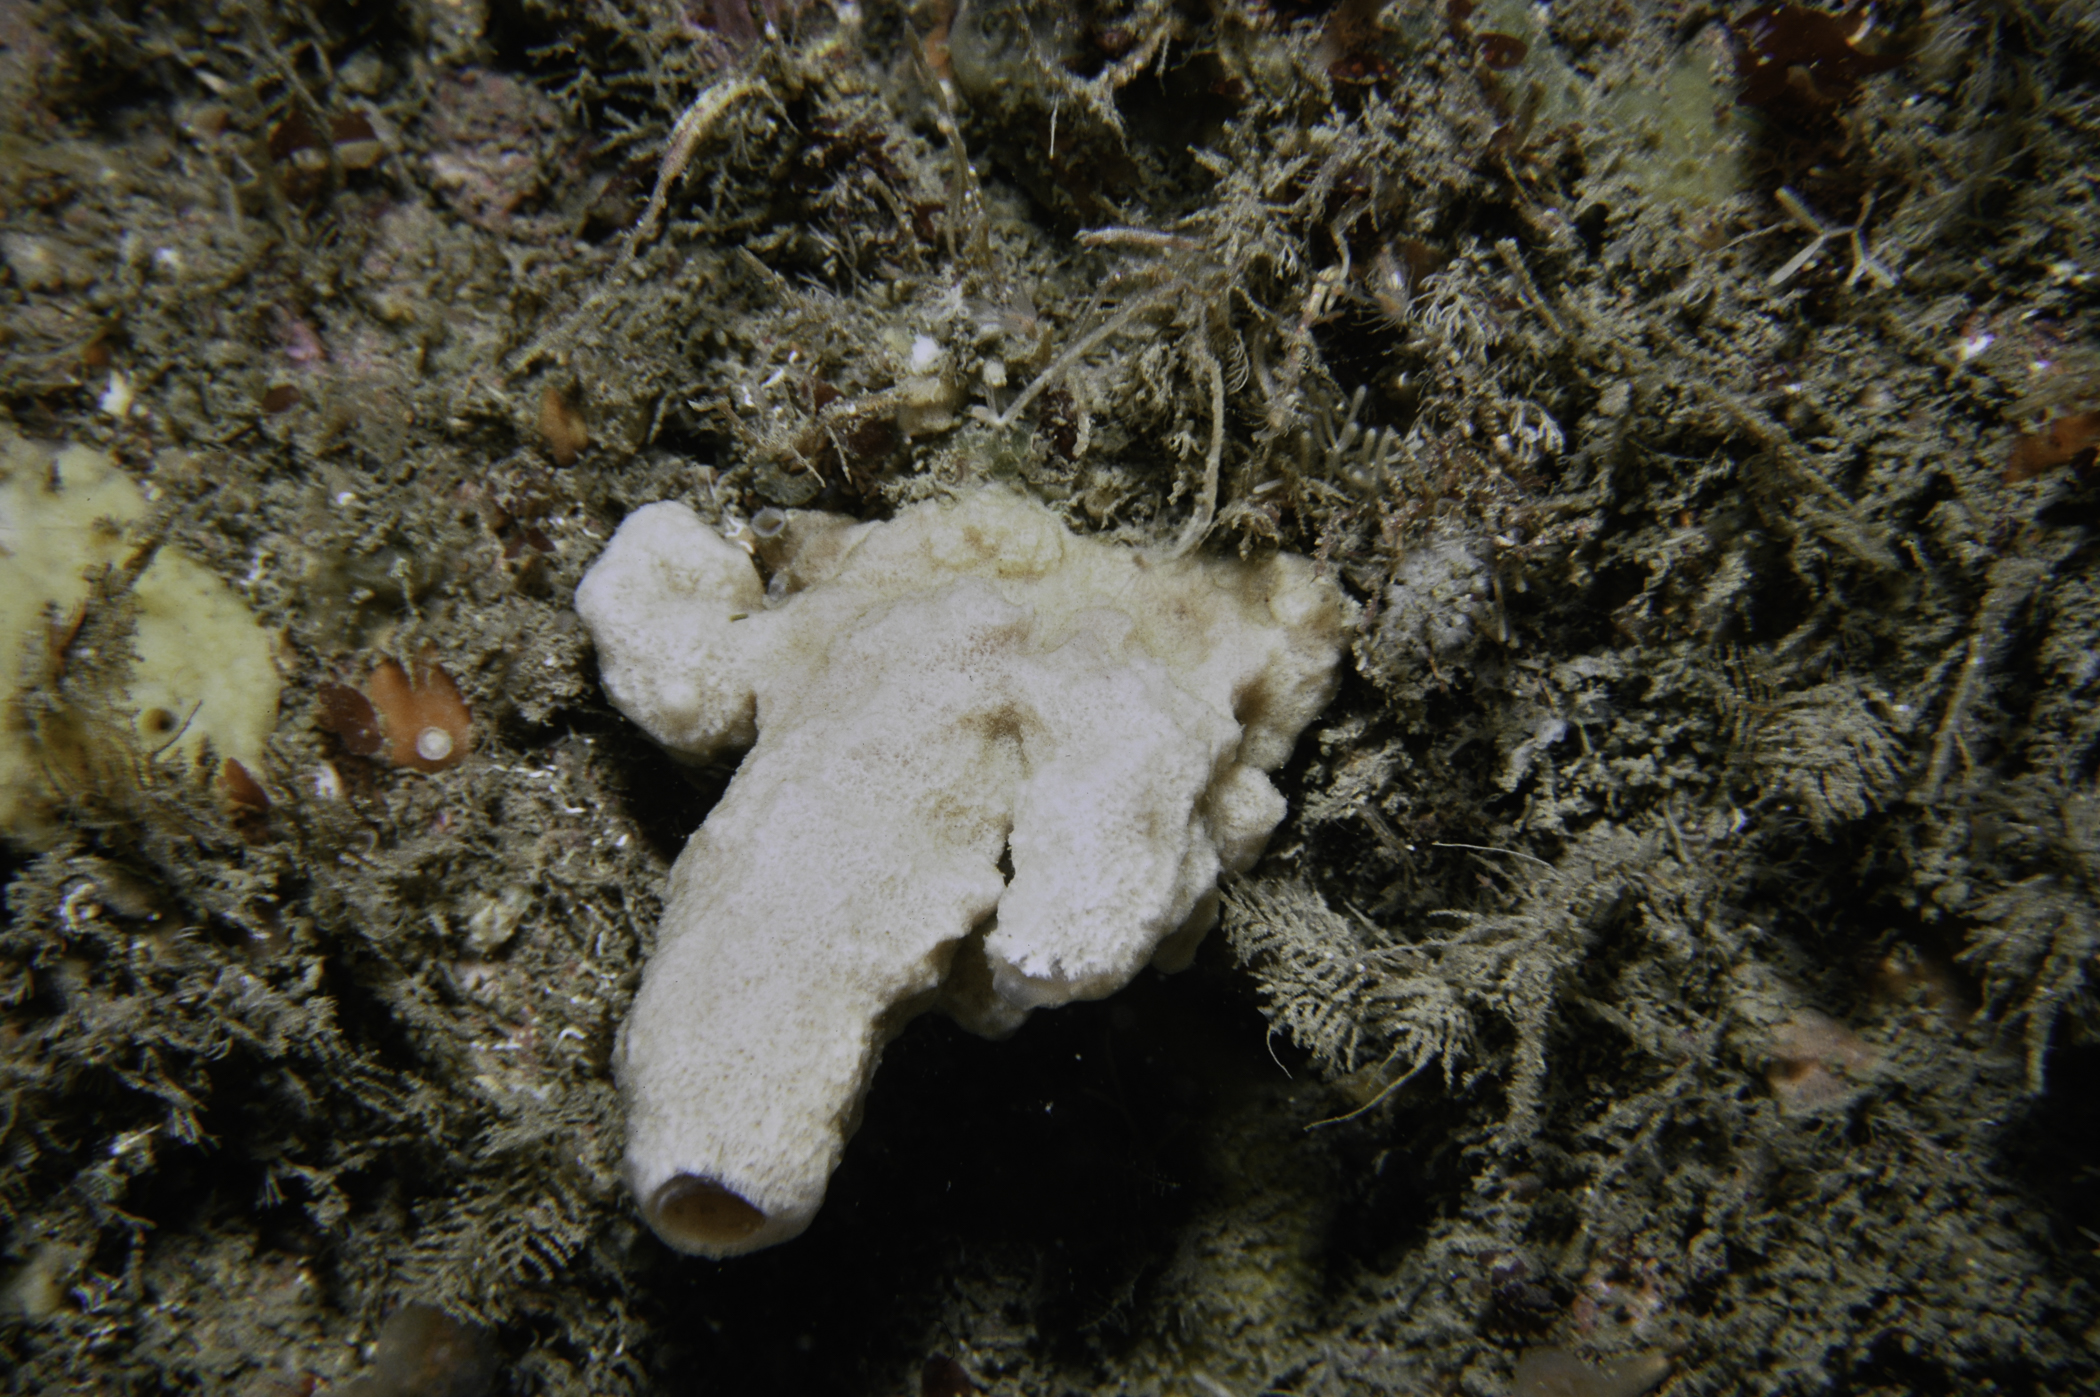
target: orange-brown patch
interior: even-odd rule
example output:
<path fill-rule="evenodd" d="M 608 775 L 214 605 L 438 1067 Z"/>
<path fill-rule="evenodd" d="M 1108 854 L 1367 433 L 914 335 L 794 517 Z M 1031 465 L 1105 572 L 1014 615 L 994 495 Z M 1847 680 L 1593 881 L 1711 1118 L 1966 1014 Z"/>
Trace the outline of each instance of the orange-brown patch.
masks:
<path fill-rule="evenodd" d="M 2066 463 L 2081 471 L 2091 468 L 2100 456 L 2100 410 L 2060 417 L 2034 433 L 2022 435 L 2015 443 L 2007 463 L 2004 478 L 2008 483 L 2024 482 Z"/>
<path fill-rule="evenodd" d="M 228 757 L 223 761 L 220 779 L 221 788 L 228 801 L 238 808 L 259 812 L 267 810 L 271 802 L 264 788 L 240 761 Z"/>
<path fill-rule="evenodd" d="M 427 648 L 417 659 L 412 672 L 390 658 L 379 663 L 361 691 L 345 685 L 327 684 L 320 687 L 318 725 L 340 737 L 345 750 L 354 755 L 383 757 L 390 764 L 428 773 L 456 766 L 472 748 L 472 713 L 454 682 Z"/>
<path fill-rule="evenodd" d="M 590 442 L 587 424 L 581 412 L 561 390 L 549 384 L 542 393 L 539 409 L 538 426 L 550 456 L 558 466 L 570 466 Z"/>

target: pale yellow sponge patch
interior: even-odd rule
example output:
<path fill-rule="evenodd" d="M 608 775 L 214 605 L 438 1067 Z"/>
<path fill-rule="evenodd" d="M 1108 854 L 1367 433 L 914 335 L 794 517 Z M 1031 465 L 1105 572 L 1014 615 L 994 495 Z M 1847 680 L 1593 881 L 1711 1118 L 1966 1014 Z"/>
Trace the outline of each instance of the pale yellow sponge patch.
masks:
<path fill-rule="evenodd" d="M 36 677 L 40 653 L 48 655 L 54 628 L 64 631 L 89 593 L 90 579 L 102 566 L 121 565 L 140 544 L 135 528 L 149 510 L 139 486 L 101 453 L 79 445 L 55 449 L 0 432 L 0 643 L 8 647 L 0 673 L 0 834 L 34 840 L 47 825 L 54 795 L 21 706 L 23 685 Z M 275 724 L 280 685 L 269 636 L 234 591 L 176 548 L 163 546 L 133 586 L 139 613 L 133 643 L 136 659 L 127 699 L 139 749 L 178 766 L 193 765 L 205 748 L 259 772 L 266 738 Z"/>
<path fill-rule="evenodd" d="M 666 748 L 698 758 L 750 745 L 732 785 L 674 865 L 658 939 L 615 1059 L 628 1111 L 627 1173 L 651 1226 L 679 1249 L 721 1257 L 787 1240 L 810 1223 L 854 1126 L 883 1045 L 917 1012 L 938 1007 L 982 1035 L 1011 1033 L 1032 1010 L 1111 994 L 1148 965 L 1179 969 L 1216 917 L 1218 879 L 1251 866 L 1286 809 L 1269 776 L 1329 696 L 1352 608 L 1308 560 L 1277 554 L 1255 561 L 1155 557 L 1071 535 L 1048 509 L 1013 494 L 987 490 L 871 525 L 799 512 L 749 533 L 771 576 L 682 504 L 652 504 L 627 518 L 576 594 L 613 701 Z"/>

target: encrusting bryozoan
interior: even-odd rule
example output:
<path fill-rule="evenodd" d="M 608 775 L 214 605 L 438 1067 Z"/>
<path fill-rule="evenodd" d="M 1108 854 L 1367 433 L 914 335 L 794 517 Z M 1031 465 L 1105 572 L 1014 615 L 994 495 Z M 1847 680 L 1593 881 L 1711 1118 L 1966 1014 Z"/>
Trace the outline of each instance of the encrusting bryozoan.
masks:
<path fill-rule="evenodd" d="M 673 865 L 659 936 L 615 1058 L 628 1114 L 627 1170 L 648 1222 L 674 1248 L 720 1258 L 795 1237 L 818 1210 L 884 1045 L 916 1013 L 937 1007 L 987 1037 L 1010 1033 L 1034 1008 L 1108 995 L 1149 963 L 1180 969 L 1215 918 L 1219 875 L 1251 866 L 1285 808 L 1267 777 L 1328 698 L 1352 607 L 1305 559 L 1276 554 L 1254 562 L 1156 557 L 1074 536 L 1042 505 L 990 488 L 872 525 L 801 511 L 756 545 L 772 576 L 766 585 L 749 555 L 679 503 L 650 504 L 627 518 L 576 593 L 614 703 L 664 747 L 696 759 L 751 744 L 730 788 Z"/>

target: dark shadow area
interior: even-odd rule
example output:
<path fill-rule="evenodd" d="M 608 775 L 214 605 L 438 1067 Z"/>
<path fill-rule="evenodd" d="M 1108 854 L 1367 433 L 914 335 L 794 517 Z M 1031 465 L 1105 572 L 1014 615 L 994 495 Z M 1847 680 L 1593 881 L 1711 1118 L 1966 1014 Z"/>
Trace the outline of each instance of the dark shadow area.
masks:
<path fill-rule="evenodd" d="M 2057 1046 L 2047 1055 L 2047 1088 L 2027 1117 L 2008 1132 L 2002 1155 L 2007 1173 L 2022 1182 L 2047 1204 L 2057 1223 L 2057 1241 L 2067 1249 L 2090 1251 L 2100 1230 L 2100 1042 Z"/>
<path fill-rule="evenodd" d="M 933 1014 L 916 1021 L 889 1049 L 822 1212 L 807 1234 L 778 1248 L 721 1263 L 678 1257 L 644 1237 L 637 1284 L 659 1297 L 653 1324 L 659 1333 L 684 1335 L 658 1372 L 662 1391 L 791 1394 L 897 1391 L 928 1359 L 927 1328 L 953 1288 L 996 1272 L 1029 1280 L 981 1303 L 1010 1303 L 1013 1322 L 1077 1356 L 1093 1343 L 1115 1348 L 1129 1309 L 1191 1212 L 1208 1122 L 1251 1084 L 1279 1074 L 1263 1046 L 1265 1027 L 1240 980 L 1212 950 L 1190 971 L 1172 978 L 1151 972 L 1111 999 L 1039 1013 L 1006 1042 L 985 1042 Z"/>

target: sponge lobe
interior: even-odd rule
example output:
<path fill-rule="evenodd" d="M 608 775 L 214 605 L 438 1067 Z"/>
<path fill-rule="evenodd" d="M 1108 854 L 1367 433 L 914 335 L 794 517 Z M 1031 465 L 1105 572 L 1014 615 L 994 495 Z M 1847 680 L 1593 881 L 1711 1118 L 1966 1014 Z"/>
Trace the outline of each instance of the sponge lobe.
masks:
<path fill-rule="evenodd" d="M 614 543 L 578 586 L 575 605 L 591 629 L 600 655 L 603 680 L 616 705 L 662 745 L 696 759 L 705 759 L 726 746 L 748 746 L 756 737 L 753 686 L 742 635 L 732 629 L 732 618 L 762 610 L 765 591 L 748 556 L 711 529 L 689 507 L 659 502 L 636 511 L 622 523 Z"/>

